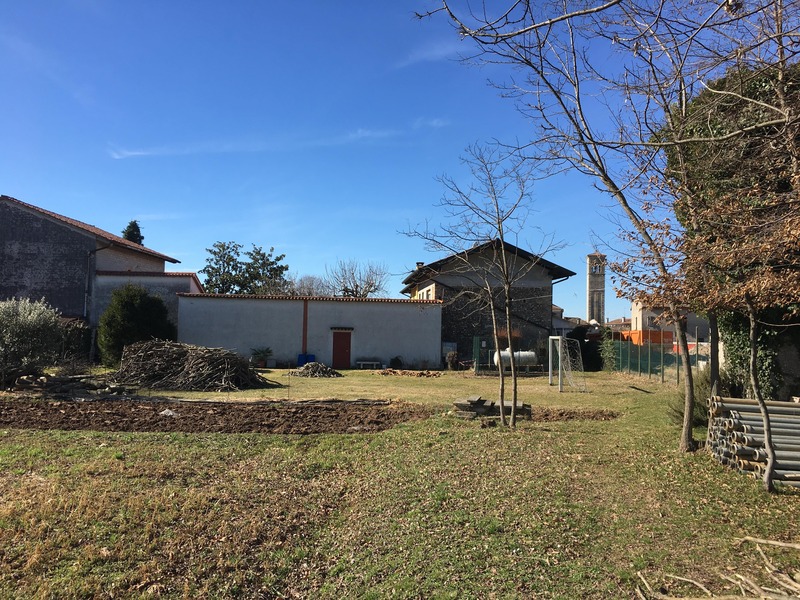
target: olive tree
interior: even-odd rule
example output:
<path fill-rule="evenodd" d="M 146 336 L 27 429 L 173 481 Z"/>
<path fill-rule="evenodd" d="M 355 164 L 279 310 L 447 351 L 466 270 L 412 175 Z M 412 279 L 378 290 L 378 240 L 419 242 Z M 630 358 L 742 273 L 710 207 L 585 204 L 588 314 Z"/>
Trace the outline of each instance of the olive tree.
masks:
<path fill-rule="evenodd" d="M 59 356 L 63 340 L 58 311 L 49 306 L 45 300 L 34 301 L 25 298 L 0 301 L 0 386 L 5 387 L 11 384 L 19 376 L 38 374 L 46 367 L 53 365 Z"/>

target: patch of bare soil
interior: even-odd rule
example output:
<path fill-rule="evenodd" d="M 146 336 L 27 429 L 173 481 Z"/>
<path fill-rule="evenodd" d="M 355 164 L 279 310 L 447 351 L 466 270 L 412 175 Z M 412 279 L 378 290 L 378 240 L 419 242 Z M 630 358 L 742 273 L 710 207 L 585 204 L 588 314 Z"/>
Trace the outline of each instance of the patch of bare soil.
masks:
<path fill-rule="evenodd" d="M 597 420 L 601 421 L 617 419 L 620 415 L 612 410 L 598 409 L 571 409 L 563 408 L 531 407 L 531 420 L 543 422 L 548 422 L 574 420 Z"/>
<path fill-rule="evenodd" d="M 360 400 L 352 401 L 329 400 L 245 402 L 181 401 L 140 397 L 125 398 L 72 399 L 64 400 L 10 395 L 0 395 L 0 427 L 30 429 L 92 430 L 96 431 L 218 433 L 247 433 L 251 432 L 281 434 L 342 433 L 376 432 L 388 429 L 400 423 L 425 418 L 432 413 L 429 408 L 405 402 Z"/>

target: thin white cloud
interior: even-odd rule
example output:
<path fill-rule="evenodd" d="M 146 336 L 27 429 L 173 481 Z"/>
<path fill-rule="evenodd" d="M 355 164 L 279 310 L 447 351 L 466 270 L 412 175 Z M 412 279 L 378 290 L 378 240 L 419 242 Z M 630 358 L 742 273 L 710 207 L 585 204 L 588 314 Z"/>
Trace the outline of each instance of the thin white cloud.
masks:
<path fill-rule="evenodd" d="M 373 130 L 360 128 L 347 134 L 346 139 L 349 141 L 355 141 L 375 139 L 382 139 L 396 137 L 402 134 L 398 131 L 394 130 Z"/>
<path fill-rule="evenodd" d="M 389 129 L 380 130 L 376 129 L 359 128 L 341 135 L 324 138 L 319 138 L 300 145 L 304 147 L 321 147 L 344 146 L 380 140 L 384 140 L 403 136 L 404 132 L 399 130 Z"/>
<path fill-rule="evenodd" d="M 449 126 L 451 124 L 448 120 L 441 118 L 417 118 L 413 124 L 413 128 L 416 130 L 421 129 L 438 129 Z"/>
<path fill-rule="evenodd" d="M 140 148 L 124 148 L 109 143 L 108 154 L 115 159 L 122 159 L 142 157 L 161 157 L 206 154 L 245 153 L 264 152 L 277 149 L 277 145 L 272 145 L 262 142 L 253 142 L 208 141 L 192 143 L 156 146 Z"/>
<path fill-rule="evenodd" d="M 410 54 L 396 64 L 396 68 L 405 68 L 417 64 L 427 62 L 437 62 L 447 60 L 452 60 L 460 58 L 459 52 L 463 49 L 459 44 L 458 40 L 450 40 L 427 44 L 412 50 Z"/>
<path fill-rule="evenodd" d="M 163 157 L 207 154 L 252 153 L 294 150 L 313 147 L 342 146 L 402 136 L 403 132 L 396 130 L 381 130 L 362 128 L 333 137 L 281 142 L 248 141 L 244 142 L 216 141 L 201 142 L 186 144 L 177 144 L 135 148 L 126 148 L 109 143 L 108 152 L 110 157 L 117 160 L 144 157 Z"/>
<path fill-rule="evenodd" d="M 115 159 L 124 159 L 133 157 L 146 156 L 159 155 L 155 150 L 128 150 L 120 148 L 112 147 L 108 151 L 110 156 Z"/>

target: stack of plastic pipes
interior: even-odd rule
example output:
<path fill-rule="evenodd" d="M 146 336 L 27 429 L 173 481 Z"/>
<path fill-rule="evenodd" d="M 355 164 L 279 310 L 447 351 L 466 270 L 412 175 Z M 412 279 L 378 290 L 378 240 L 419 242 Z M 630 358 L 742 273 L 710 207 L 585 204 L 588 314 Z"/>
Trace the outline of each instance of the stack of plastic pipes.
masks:
<path fill-rule="evenodd" d="M 763 476 L 767 461 L 767 456 L 764 446 L 764 430 L 762 417 L 757 401 L 716 396 L 711 398 L 708 442 L 712 455 L 721 463 L 759 478 Z M 771 402 L 767 404 L 776 461 L 774 479 L 786 485 L 800 487 L 800 404 L 788 402 Z"/>

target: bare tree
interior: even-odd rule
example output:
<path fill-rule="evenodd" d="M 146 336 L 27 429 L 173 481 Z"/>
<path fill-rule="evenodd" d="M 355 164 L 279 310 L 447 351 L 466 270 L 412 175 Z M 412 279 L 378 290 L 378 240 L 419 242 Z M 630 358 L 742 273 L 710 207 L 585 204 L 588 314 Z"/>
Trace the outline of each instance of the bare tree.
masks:
<path fill-rule="evenodd" d="M 568 169 L 588 175 L 615 201 L 625 222 L 623 234 L 635 247 L 619 262 L 618 273 L 625 296 L 663 305 L 676 325 L 676 333 L 684 367 L 685 401 L 680 447 L 686 451 L 694 449 L 691 420 L 694 404 L 694 390 L 685 331 L 680 325 L 681 307 L 688 301 L 680 273 L 682 225 L 674 218 L 674 201 L 686 191 L 684 174 L 679 170 L 666 173 L 665 148 L 683 148 L 690 143 L 723 139 L 713 130 L 699 135 L 685 128 L 689 100 L 709 82 L 746 57 L 762 65 L 788 59 L 787 50 L 797 39 L 797 23 L 787 24 L 788 5 L 795 22 L 799 13 L 795 1 L 772 0 L 746 6 L 737 1 L 699 3 L 688 0 L 606 2 L 509 0 L 502 4 L 483 4 L 475 11 L 467 1 L 443 0 L 438 11 L 447 15 L 461 36 L 473 42 L 474 61 L 510 65 L 509 80 L 497 84 L 534 126 L 529 142 L 514 145 L 540 164 L 547 164 L 551 173 Z M 766 110 L 756 120 L 724 134 L 731 136 L 790 118 L 786 112 Z"/>
<path fill-rule="evenodd" d="M 456 261 L 455 273 L 473 285 L 462 289 L 449 302 L 466 301 L 474 311 L 486 311 L 490 314 L 495 348 L 502 351 L 501 332 L 505 331 L 508 348 L 511 383 L 511 400 L 510 421 L 506 421 L 505 398 L 505 373 L 502 358 L 499 362 L 499 401 L 502 424 L 514 427 L 516 423 L 518 400 L 516 352 L 512 335 L 514 319 L 512 306 L 518 283 L 536 267 L 538 257 L 521 251 L 515 246 L 526 227 L 526 219 L 529 209 L 532 172 L 530 164 L 497 148 L 475 146 L 468 147 L 462 161 L 469 169 L 473 178 L 466 187 L 447 175 L 438 178 L 446 190 L 439 205 L 445 212 L 445 223 L 433 228 L 427 226 L 406 232 L 410 236 L 423 240 L 429 250 L 450 254 Z M 552 238 L 545 237 L 544 251 L 554 250 Z"/>
<path fill-rule="evenodd" d="M 332 267 L 326 266 L 324 281 L 329 290 L 333 291 L 333 295 L 359 298 L 363 298 L 386 295 L 389 272 L 383 264 L 369 262 L 361 262 L 351 259 L 346 260 L 340 260 Z"/>
<path fill-rule="evenodd" d="M 319 276 L 313 275 L 303 275 L 301 276 L 293 276 L 289 277 L 289 289 L 293 295 L 302 296 L 335 296 L 335 290 L 331 288 L 325 279 Z"/>

